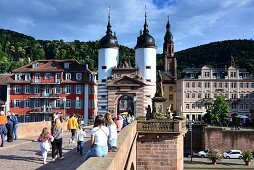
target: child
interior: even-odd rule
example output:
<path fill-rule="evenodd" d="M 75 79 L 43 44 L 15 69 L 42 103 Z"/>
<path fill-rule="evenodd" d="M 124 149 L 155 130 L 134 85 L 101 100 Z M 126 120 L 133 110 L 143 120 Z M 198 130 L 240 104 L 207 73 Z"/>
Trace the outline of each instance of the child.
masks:
<path fill-rule="evenodd" d="M 105 118 L 107 125 L 108 130 L 109 128 L 108 144 L 108 151 L 111 152 L 116 152 L 117 150 L 117 127 L 113 120 L 112 121 L 112 117 L 110 113 L 106 113 L 105 116 Z"/>
<path fill-rule="evenodd" d="M 78 152 L 82 155 L 83 155 L 84 141 L 85 136 L 86 138 L 86 134 L 84 130 L 83 132 L 83 127 L 81 126 L 79 126 L 79 128 L 77 132 L 76 131 L 77 145 L 77 152 Z"/>
<path fill-rule="evenodd" d="M 37 140 L 39 143 L 40 141 L 40 149 L 42 153 L 43 159 L 43 163 L 46 164 L 47 154 L 50 149 L 49 141 L 54 139 L 52 135 L 49 133 L 48 128 L 44 127 L 40 135 Z"/>

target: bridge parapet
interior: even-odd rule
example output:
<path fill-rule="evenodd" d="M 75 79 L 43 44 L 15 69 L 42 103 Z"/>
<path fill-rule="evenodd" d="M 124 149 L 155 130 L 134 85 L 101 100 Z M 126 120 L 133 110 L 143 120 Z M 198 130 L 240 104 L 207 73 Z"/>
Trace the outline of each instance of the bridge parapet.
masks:
<path fill-rule="evenodd" d="M 138 120 L 137 125 L 137 131 L 140 133 L 185 133 L 186 131 L 186 121 L 182 120 L 159 120 L 153 119 L 155 120 Z"/>

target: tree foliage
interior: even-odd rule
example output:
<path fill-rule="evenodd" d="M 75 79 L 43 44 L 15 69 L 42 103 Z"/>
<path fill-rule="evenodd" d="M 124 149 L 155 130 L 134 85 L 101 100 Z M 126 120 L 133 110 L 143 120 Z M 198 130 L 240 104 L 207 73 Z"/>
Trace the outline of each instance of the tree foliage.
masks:
<path fill-rule="evenodd" d="M 97 63 L 98 57 L 99 41 L 94 41 L 82 42 L 78 40 L 71 42 L 65 42 L 62 40 L 51 40 L 53 41 L 45 40 L 36 40 L 32 37 L 21 34 L 13 31 L 0 29 L 0 73 L 9 72 L 23 65 L 28 63 L 29 60 L 32 61 L 43 59 L 74 59 L 78 60 L 81 64 L 88 64 L 89 69 L 93 71 L 97 70 L 98 65 Z M 120 46 L 119 50 L 120 56 L 120 60 L 127 60 L 134 64 L 134 49 L 129 48 L 124 46 Z"/>
<path fill-rule="evenodd" d="M 89 68 L 94 71 L 97 70 L 98 64 L 98 57 L 99 41 L 94 41 L 82 42 L 78 40 L 71 42 L 65 42 L 62 40 L 36 40 L 33 37 L 18 33 L 13 31 L 0 29 L 0 73 L 9 72 L 13 69 L 28 63 L 26 61 L 33 61 L 43 59 L 75 59 L 84 64 L 88 64 Z M 204 65 L 210 65 L 214 67 L 222 67 L 229 66 L 231 55 L 233 56 L 238 66 L 242 68 L 247 68 L 250 72 L 254 73 L 254 40 L 228 40 L 224 41 L 216 42 L 176 52 L 175 55 L 177 57 L 178 67 L 178 72 L 187 67 L 201 67 Z M 134 49 L 120 45 L 119 51 L 120 55 L 120 62 L 128 60 L 134 65 L 135 61 L 135 54 Z M 157 54 L 157 66 L 163 66 L 162 54 Z"/>
<path fill-rule="evenodd" d="M 208 44 L 202 45 L 184 50 L 175 53 L 176 59 L 177 57 L 178 66 L 178 70 L 182 71 L 181 70 L 187 67 L 201 67 L 205 65 L 209 65 L 216 68 L 225 68 L 225 66 L 229 67 L 231 58 L 232 55 L 234 59 L 235 60 L 237 65 L 241 68 L 246 68 L 249 72 L 254 73 L 254 40 L 225 40 L 227 41 L 223 41 L 213 42 Z"/>
<path fill-rule="evenodd" d="M 211 114 L 212 121 L 213 120 L 217 122 L 223 122 L 228 118 L 229 110 L 229 105 L 227 101 L 226 101 L 224 96 L 218 96 L 212 105 L 212 106 L 206 111 Z"/>

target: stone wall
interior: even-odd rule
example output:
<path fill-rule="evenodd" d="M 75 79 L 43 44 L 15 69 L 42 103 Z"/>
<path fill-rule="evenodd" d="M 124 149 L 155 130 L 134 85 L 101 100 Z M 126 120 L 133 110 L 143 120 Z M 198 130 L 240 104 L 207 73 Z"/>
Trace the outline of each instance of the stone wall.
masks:
<path fill-rule="evenodd" d="M 23 123 L 19 123 L 18 128 L 18 138 L 22 138 L 35 137 L 39 136 L 43 128 L 45 127 L 49 128 L 50 131 L 51 125 L 51 121 L 45 121 L 43 122 L 35 122 Z M 67 130 L 67 122 L 65 122 L 62 124 L 63 130 Z"/>
<path fill-rule="evenodd" d="M 227 130 L 223 128 L 217 127 L 219 128 L 213 127 L 206 127 L 204 131 L 204 147 L 203 149 L 211 148 L 212 149 L 218 149 L 223 152 L 224 152 L 231 149 L 238 149 L 243 151 L 246 150 L 254 151 L 254 130 Z"/>
<path fill-rule="evenodd" d="M 156 169 L 179 170 L 183 169 L 183 137 L 182 135 L 170 134 L 171 133 L 165 134 L 156 133 L 150 134 L 151 133 L 143 134 L 139 133 L 137 140 L 137 169 L 141 170 L 150 169 Z"/>

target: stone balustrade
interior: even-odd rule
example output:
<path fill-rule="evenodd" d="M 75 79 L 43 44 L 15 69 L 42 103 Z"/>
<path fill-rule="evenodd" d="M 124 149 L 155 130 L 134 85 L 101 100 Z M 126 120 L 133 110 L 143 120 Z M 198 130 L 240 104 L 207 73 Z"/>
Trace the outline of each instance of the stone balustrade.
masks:
<path fill-rule="evenodd" d="M 140 133 L 181 133 L 186 131 L 186 121 L 184 120 L 159 120 L 154 119 L 150 120 L 138 120 L 137 125 L 137 131 Z"/>

